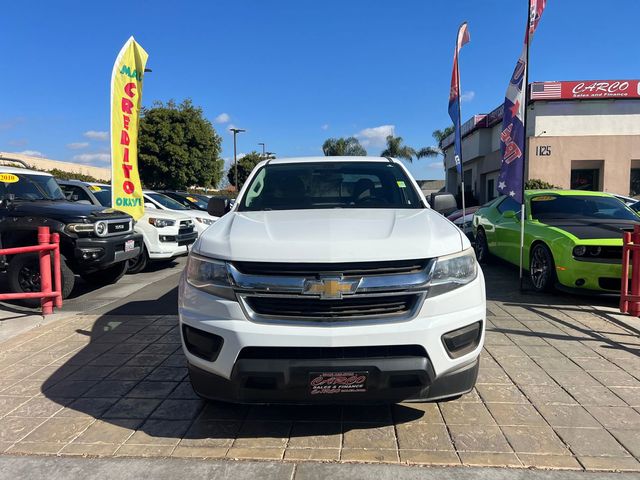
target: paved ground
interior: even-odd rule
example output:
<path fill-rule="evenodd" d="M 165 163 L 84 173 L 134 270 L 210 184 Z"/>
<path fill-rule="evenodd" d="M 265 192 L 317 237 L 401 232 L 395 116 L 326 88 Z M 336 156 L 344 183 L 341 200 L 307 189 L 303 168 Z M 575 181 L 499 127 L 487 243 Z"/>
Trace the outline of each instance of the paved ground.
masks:
<path fill-rule="evenodd" d="M 135 281 L 109 302 L 96 301 L 90 314 L 67 317 L 31 330 L 0 344 L 0 451 L 9 454 L 47 454 L 117 457 L 159 457 L 378 462 L 438 465 L 485 465 L 571 469 L 640 471 L 640 325 L 637 320 L 617 314 L 614 302 L 603 299 L 522 294 L 517 290 L 516 272 L 500 264 L 486 270 L 489 304 L 487 341 L 476 391 L 453 402 L 395 405 L 391 407 L 316 407 L 234 406 L 197 400 L 188 383 L 174 315 L 161 315 L 175 300 L 175 272 L 164 280 L 135 292 Z"/>

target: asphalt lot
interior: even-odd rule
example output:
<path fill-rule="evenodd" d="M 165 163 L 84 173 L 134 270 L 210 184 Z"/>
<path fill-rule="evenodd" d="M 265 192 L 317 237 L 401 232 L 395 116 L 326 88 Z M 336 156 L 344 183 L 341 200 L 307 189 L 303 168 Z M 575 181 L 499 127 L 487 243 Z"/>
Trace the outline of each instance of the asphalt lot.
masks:
<path fill-rule="evenodd" d="M 523 293 L 518 290 L 517 271 L 500 263 L 485 268 L 488 292 L 488 331 L 477 388 L 472 393 L 452 402 L 369 407 L 243 406 L 201 402 L 191 391 L 179 342 L 175 312 L 176 285 L 182 263 L 169 268 L 125 278 L 123 283 L 89 292 L 65 303 L 66 313 L 77 312 L 11 338 L 0 345 L 0 453 L 24 455 L 232 459 L 389 463 L 396 464 L 531 467 L 550 469 L 640 471 L 640 321 L 617 313 L 616 299 Z"/>

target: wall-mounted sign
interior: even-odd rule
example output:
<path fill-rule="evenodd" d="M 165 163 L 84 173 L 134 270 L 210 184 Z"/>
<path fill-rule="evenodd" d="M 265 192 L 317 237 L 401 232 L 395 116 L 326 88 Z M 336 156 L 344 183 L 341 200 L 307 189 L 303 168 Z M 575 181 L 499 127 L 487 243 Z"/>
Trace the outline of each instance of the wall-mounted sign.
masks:
<path fill-rule="evenodd" d="M 538 145 L 535 150 L 536 154 L 536 156 L 551 156 L 551 146 L 549 145 Z"/>
<path fill-rule="evenodd" d="M 530 85 L 530 100 L 556 100 L 579 99 L 601 99 L 624 98 L 640 98 L 640 80 L 599 80 L 595 81 L 574 81 L 552 82 L 535 82 Z"/>

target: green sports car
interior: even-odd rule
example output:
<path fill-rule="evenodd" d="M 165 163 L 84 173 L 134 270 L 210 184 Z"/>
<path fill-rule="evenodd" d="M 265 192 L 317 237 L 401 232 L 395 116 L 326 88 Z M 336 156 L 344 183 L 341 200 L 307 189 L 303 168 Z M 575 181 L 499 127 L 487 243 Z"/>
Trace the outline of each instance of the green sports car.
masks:
<path fill-rule="evenodd" d="M 528 270 L 533 287 L 539 291 L 548 291 L 557 286 L 588 291 L 619 292 L 621 279 L 622 235 L 624 231 L 632 231 L 635 224 L 640 224 L 640 217 L 623 203 L 611 195 L 601 192 L 558 190 L 531 190 L 525 192 L 525 229 L 523 260 L 523 268 Z M 520 204 L 510 197 L 502 196 L 482 207 L 474 214 L 473 225 L 476 241 L 476 254 L 479 261 L 484 262 L 494 255 L 514 264 L 519 265 L 520 230 Z"/>

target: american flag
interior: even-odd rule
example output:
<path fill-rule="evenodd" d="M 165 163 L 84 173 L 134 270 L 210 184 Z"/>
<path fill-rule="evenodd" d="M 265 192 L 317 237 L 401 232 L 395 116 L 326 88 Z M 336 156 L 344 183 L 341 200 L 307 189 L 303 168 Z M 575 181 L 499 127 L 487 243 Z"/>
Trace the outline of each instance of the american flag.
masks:
<path fill-rule="evenodd" d="M 561 82 L 537 82 L 532 84 L 531 91 L 531 99 L 557 99 L 561 98 Z"/>

